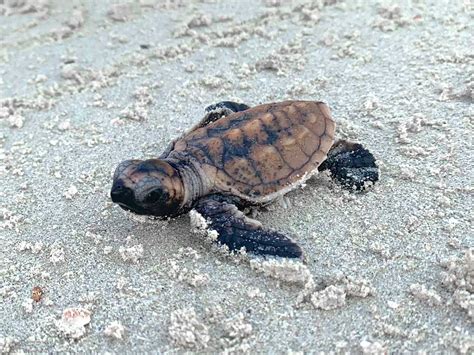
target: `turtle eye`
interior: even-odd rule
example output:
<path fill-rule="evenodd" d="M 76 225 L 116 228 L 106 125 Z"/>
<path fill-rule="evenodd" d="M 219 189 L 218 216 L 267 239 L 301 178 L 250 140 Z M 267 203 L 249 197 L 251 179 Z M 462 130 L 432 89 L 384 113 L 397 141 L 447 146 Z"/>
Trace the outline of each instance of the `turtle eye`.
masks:
<path fill-rule="evenodd" d="M 161 189 L 156 189 L 154 190 L 153 190 L 147 194 L 144 200 L 145 203 L 150 204 L 154 204 L 160 202 L 166 202 L 167 198 L 168 198 L 168 194 Z"/>

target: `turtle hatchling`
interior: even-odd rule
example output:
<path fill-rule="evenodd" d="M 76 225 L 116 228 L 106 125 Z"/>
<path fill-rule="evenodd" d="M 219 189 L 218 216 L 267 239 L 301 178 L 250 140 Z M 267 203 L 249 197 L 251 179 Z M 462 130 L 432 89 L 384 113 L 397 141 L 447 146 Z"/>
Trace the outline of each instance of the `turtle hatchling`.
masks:
<path fill-rule="evenodd" d="M 379 172 L 374 156 L 360 144 L 342 140 L 335 140 L 335 122 L 326 103 L 311 101 L 289 101 L 265 104 L 253 107 L 229 101 L 224 101 L 207 107 L 205 117 L 195 126 L 181 137 L 173 141 L 168 148 L 158 159 L 140 160 L 126 160 L 119 164 L 114 174 L 111 195 L 112 201 L 124 209 L 140 215 L 148 215 L 166 218 L 174 217 L 191 211 L 203 217 L 209 230 L 217 237 L 217 242 L 225 245 L 232 251 L 245 248 L 247 252 L 293 258 L 302 258 L 302 249 L 293 239 L 281 232 L 264 227 L 260 222 L 245 215 L 241 210 L 246 207 L 266 205 L 302 184 L 318 171 L 328 170 L 333 178 L 345 187 L 354 190 L 361 190 L 378 180 Z"/>

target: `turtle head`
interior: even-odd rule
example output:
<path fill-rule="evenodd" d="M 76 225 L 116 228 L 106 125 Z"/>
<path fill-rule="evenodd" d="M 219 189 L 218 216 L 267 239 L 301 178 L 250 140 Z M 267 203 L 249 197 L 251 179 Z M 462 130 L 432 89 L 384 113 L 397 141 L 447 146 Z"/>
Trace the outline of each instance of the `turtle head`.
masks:
<path fill-rule="evenodd" d="M 127 160 L 119 164 L 114 173 L 113 184 L 111 191 L 111 197 L 112 201 L 124 209 L 142 215 L 151 215 L 161 217 L 172 217 L 180 214 L 181 207 L 184 199 L 184 188 L 182 180 L 177 170 L 164 160 L 154 159 L 148 160 Z"/>

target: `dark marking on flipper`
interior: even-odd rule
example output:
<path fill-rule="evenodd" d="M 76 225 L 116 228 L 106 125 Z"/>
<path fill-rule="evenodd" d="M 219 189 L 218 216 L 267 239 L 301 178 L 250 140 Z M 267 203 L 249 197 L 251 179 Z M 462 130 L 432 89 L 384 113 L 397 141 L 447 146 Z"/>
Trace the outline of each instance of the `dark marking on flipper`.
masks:
<path fill-rule="evenodd" d="M 302 250 L 292 239 L 279 232 L 263 227 L 261 223 L 246 216 L 232 203 L 225 201 L 219 201 L 219 199 L 214 197 L 209 197 L 200 200 L 195 207 L 196 211 L 200 213 L 207 221 L 209 229 L 214 230 L 218 233 L 218 242 L 228 246 L 231 251 L 238 250 L 245 248 L 247 252 L 258 254 L 271 255 L 292 258 L 302 258 Z"/>
<path fill-rule="evenodd" d="M 343 140 L 336 142 L 328 153 L 327 159 L 318 167 L 318 171 L 328 170 L 331 172 L 331 176 L 337 180 L 345 187 L 349 189 L 363 190 L 366 186 L 367 182 L 375 183 L 379 178 L 379 169 L 376 164 L 376 160 L 372 154 L 360 144 L 350 142 Z"/>

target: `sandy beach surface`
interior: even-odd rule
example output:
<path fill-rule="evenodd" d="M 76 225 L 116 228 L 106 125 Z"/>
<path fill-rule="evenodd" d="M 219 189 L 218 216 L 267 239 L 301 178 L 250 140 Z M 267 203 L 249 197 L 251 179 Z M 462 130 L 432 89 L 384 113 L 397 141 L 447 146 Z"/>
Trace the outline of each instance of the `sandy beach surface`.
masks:
<path fill-rule="evenodd" d="M 474 90 L 473 11 L 471 1 L 287 1 L 283 0 L 199 1 L 160 0 L 112 1 L 0 0 L 0 352 L 75 352 L 124 353 L 132 352 L 291 353 L 324 351 L 366 353 L 413 351 L 470 353 L 474 352 L 473 105 Z M 288 99 L 326 100 L 338 124 L 337 136 L 361 142 L 377 156 L 381 171 L 381 182 L 363 194 L 344 191 L 323 173 L 269 207 L 254 212 L 263 223 L 292 235 L 305 251 L 306 263 L 241 255 L 229 255 L 192 231 L 189 215 L 166 221 L 134 218 L 110 202 L 111 173 L 122 159 L 157 157 L 169 143 L 202 118 L 205 106 L 228 99 L 253 105 Z"/>

